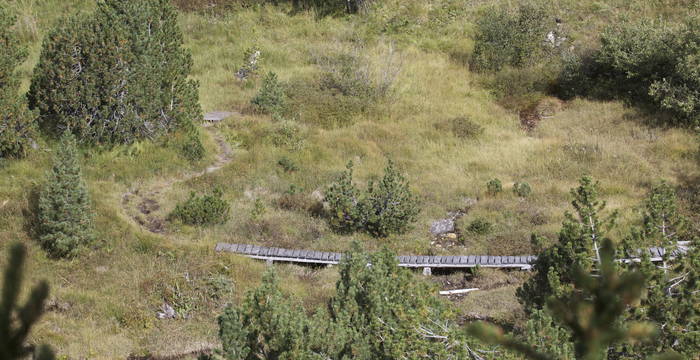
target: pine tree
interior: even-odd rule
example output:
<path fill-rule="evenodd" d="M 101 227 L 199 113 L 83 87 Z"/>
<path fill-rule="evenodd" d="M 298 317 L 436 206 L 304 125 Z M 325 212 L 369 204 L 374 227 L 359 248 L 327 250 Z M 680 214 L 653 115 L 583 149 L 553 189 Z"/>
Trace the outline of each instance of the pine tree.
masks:
<path fill-rule="evenodd" d="M 417 216 L 420 211 L 419 202 L 415 195 L 411 193 L 408 181 L 395 167 L 393 161 L 390 160 L 385 170 L 384 178 L 377 184 L 371 181 L 368 185 L 368 191 L 361 210 L 367 222 L 366 229 L 369 233 L 377 237 L 385 237 L 391 234 L 401 234 L 406 232 L 412 223 L 417 220 Z"/>
<path fill-rule="evenodd" d="M 0 359 L 7 360 L 15 360 L 26 359 L 31 353 L 26 346 L 26 341 L 32 326 L 36 324 L 43 311 L 44 303 L 48 296 L 49 290 L 48 284 L 43 281 L 33 288 L 26 303 L 22 307 L 17 304 L 18 296 L 22 289 L 23 267 L 26 255 L 26 251 L 23 245 L 16 244 L 11 247 L 8 265 L 5 271 L 0 306 Z M 33 355 L 35 360 L 54 360 L 53 351 L 47 346 L 40 346 Z"/>
<path fill-rule="evenodd" d="M 324 200 L 328 204 L 329 210 L 329 221 L 330 225 L 335 231 L 343 233 L 351 233 L 360 229 L 365 225 L 358 206 L 360 199 L 360 191 L 353 183 L 353 164 L 351 160 L 346 166 L 346 171 L 340 176 L 338 180 L 334 183 L 326 190 Z"/>
<path fill-rule="evenodd" d="M 256 96 L 251 101 L 251 103 L 261 110 L 273 116 L 279 116 L 284 109 L 285 103 L 285 95 L 284 90 L 278 80 L 277 75 L 273 72 L 269 72 L 263 79 L 262 87 Z"/>
<path fill-rule="evenodd" d="M 643 274 L 634 270 L 620 273 L 617 268 L 614 257 L 615 251 L 610 239 L 604 239 L 599 250 L 600 258 L 598 275 L 592 275 L 588 269 L 576 265 L 571 283 L 576 290 L 561 298 L 550 298 L 547 305 L 551 310 L 555 319 L 571 332 L 576 359 L 585 360 L 600 360 L 607 359 L 608 352 L 615 343 L 632 343 L 649 339 L 654 331 L 654 325 L 644 322 L 624 322 L 626 312 L 631 308 L 638 306 L 643 294 L 645 283 Z M 485 341 L 502 345 L 523 354 L 527 359 L 556 359 L 550 354 L 540 352 L 534 345 L 521 342 L 510 336 L 504 335 L 501 329 L 492 325 L 478 324 L 470 327 L 470 333 Z"/>
<path fill-rule="evenodd" d="M 70 257 L 76 254 L 79 246 L 89 243 L 93 237 L 93 227 L 89 195 L 85 184 L 82 179 L 75 137 L 67 131 L 61 139 L 60 146 L 55 157 L 52 169 L 49 173 L 47 183 L 41 192 L 39 199 L 38 213 L 40 241 L 42 245 L 52 256 L 61 257 Z"/>
<path fill-rule="evenodd" d="M 96 11 L 92 14 L 77 16 L 59 25 L 45 38 L 39 62 L 35 70 L 29 94 L 30 106 L 40 110 L 42 126 L 56 135 L 70 129 L 82 143 L 129 143 L 139 138 L 153 138 L 176 129 L 192 130 L 193 122 L 201 118 L 201 109 L 198 103 L 197 83 L 187 79 L 191 71 L 192 61 L 190 54 L 183 48 L 183 38 L 177 23 L 177 14 L 169 0 L 136 0 L 132 1 L 106 0 L 99 3 Z"/>
<path fill-rule="evenodd" d="M 396 256 L 386 249 L 374 254 L 369 254 L 359 251 L 358 245 L 354 244 L 352 250 L 344 255 L 340 265 L 340 277 L 336 284 L 336 294 L 329 302 L 330 318 L 336 330 L 342 332 L 342 336 L 336 336 L 336 352 L 331 358 L 378 359 L 422 358 L 439 359 L 461 356 L 461 346 L 450 347 L 455 340 L 450 328 L 446 323 L 449 317 L 443 304 L 432 295 L 432 290 L 426 283 L 414 280 L 410 272 L 397 266 Z M 343 344 L 337 340 L 344 340 Z"/>
<path fill-rule="evenodd" d="M 24 61 L 27 54 L 26 49 L 22 47 L 12 29 L 15 22 L 15 17 L 11 15 L 7 5 L 4 0 L 0 0 L 0 158 L 21 157 L 25 155 L 28 149 L 34 129 L 35 115 L 29 111 L 23 98 L 19 96 L 19 82 L 15 73 L 15 68 Z"/>
<path fill-rule="evenodd" d="M 606 205 L 598 196 L 599 184 L 586 175 L 580 181 L 580 186 L 570 191 L 573 198 L 572 205 L 576 211 L 575 215 L 566 211 L 558 243 L 540 253 L 534 266 L 535 275 L 518 289 L 517 294 L 520 302 L 525 306 L 526 310 L 543 307 L 548 297 L 555 296 L 563 296 L 571 290 L 575 266 L 592 272 L 600 261 L 598 250 L 600 245 L 607 237 L 607 233 L 614 225 L 617 212 L 605 217 L 601 217 Z"/>
<path fill-rule="evenodd" d="M 223 356 L 228 360 L 281 359 L 305 359 L 310 357 L 309 348 L 311 341 L 307 324 L 307 318 L 299 306 L 294 304 L 286 298 L 279 288 L 277 277 L 273 270 L 269 270 L 264 274 L 261 286 L 249 293 L 240 308 L 229 307 L 219 319 L 220 330 L 219 334 L 223 347 Z"/>
<path fill-rule="evenodd" d="M 689 229 L 687 220 L 678 210 L 677 200 L 673 188 L 663 182 L 651 189 L 643 205 L 643 225 L 641 229 L 633 229 L 631 235 L 623 243 L 624 252 L 629 256 L 640 256 L 640 261 L 626 264 L 628 268 L 634 269 L 644 274 L 648 278 L 646 294 L 641 307 L 629 314 L 629 319 L 639 321 L 650 321 L 659 325 L 659 335 L 653 343 L 640 344 L 634 347 L 628 346 L 619 350 L 623 353 L 639 354 L 639 356 L 648 356 L 661 351 L 674 351 L 691 358 L 700 346 L 700 309 L 697 295 L 700 291 L 700 250 L 697 245 L 697 240 Z M 652 263 L 648 251 L 638 251 L 651 246 L 663 247 L 666 251 L 660 265 Z M 677 252 L 678 241 L 691 241 L 686 254 Z"/>

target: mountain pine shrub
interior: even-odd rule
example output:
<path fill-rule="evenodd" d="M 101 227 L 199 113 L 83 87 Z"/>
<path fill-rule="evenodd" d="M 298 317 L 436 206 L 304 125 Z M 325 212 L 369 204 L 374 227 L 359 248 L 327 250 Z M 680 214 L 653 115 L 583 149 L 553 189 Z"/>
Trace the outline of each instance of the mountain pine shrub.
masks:
<path fill-rule="evenodd" d="M 385 170 L 384 176 L 380 182 L 376 183 L 369 181 L 367 193 L 361 207 L 363 216 L 366 220 L 365 231 L 376 237 L 385 237 L 391 234 L 403 234 L 408 230 L 411 224 L 417 220 L 417 216 L 420 211 L 419 199 L 410 191 L 408 180 L 395 168 L 393 161 L 390 160 Z"/>
<path fill-rule="evenodd" d="M 277 75 L 273 72 L 269 72 L 263 79 L 262 86 L 258 93 L 250 102 L 260 111 L 275 116 L 279 116 L 284 109 L 285 103 L 285 93 L 282 85 L 278 80 Z"/>
<path fill-rule="evenodd" d="M 15 23 L 15 17 L 11 15 L 7 6 L 4 2 L 0 2 L 0 158 L 19 157 L 24 156 L 29 146 L 34 128 L 35 115 L 28 110 L 25 101 L 18 95 L 19 83 L 14 71 L 26 58 L 26 49 L 22 47 L 12 27 Z"/>
<path fill-rule="evenodd" d="M 518 196 L 523 198 L 527 197 L 531 194 L 532 190 L 530 186 L 527 182 L 516 182 L 513 186 L 513 192 Z"/>
<path fill-rule="evenodd" d="M 417 216 L 420 211 L 420 205 L 418 199 L 410 190 L 408 181 L 394 166 L 393 162 L 389 161 L 384 176 L 380 182 L 370 181 L 366 192 L 362 193 L 353 183 L 352 176 L 352 162 L 348 163 L 346 172 L 333 184 L 326 190 L 325 199 L 329 207 L 328 215 L 331 227 L 342 234 L 362 230 L 376 237 L 385 237 L 391 234 L 403 234 L 409 229 L 411 224 L 417 220 Z"/>
<path fill-rule="evenodd" d="M 346 171 L 339 177 L 337 181 L 329 186 L 325 193 L 324 200 L 328 205 L 328 220 L 330 225 L 336 232 L 345 233 L 350 233 L 362 229 L 364 225 L 359 205 L 361 192 L 353 182 L 353 164 L 351 160 L 346 166 Z"/>
<path fill-rule="evenodd" d="M 539 254 L 533 267 L 535 274 L 517 290 L 516 295 L 527 311 L 542 308 L 550 298 L 565 296 L 571 292 L 576 268 L 589 271 L 600 265 L 600 259 L 599 248 L 615 224 L 617 212 L 603 216 L 606 205 L 599 197 L 599 184 L 586 175 L 580 181 L 580 185 L 571 191 L 575 215 L 567 211 L 559 235 L 558 243 L 544 250 Z"/>
<path fill-rule="evenodd" d="M 545 41 L 549 28 L 549 22 L 554 20 L 545 6 L 531 2 L 525 2 L 515 9 L 501 6 L 491 8 L 482 15 L 477 22 L 474 51 L 471 61 L 471 67 L 479 71 L 500 70 L 507 66 L 518 67 L 530 65 L 541 60 L 546 51 Z"/>
<path fill-rule="evenodd" d="M 56 257 L 70 257 L 76 255 L 79 247 L 89 243 L 93 238 L 94 232 L 89 194 L 82 178 L 75 137 L 67 131 L 62 137 L 54 160 L 52 169 L 48 174 L 48 180 L 40 194 L 38 204 L 38 230 L 40 243 L 49 254 Z"/>
<path fill-rule="evenodd" d="M 205 225 L 222 224 L 226 222 L 229 217 L 230 207 L 229 203 L 222 199 L 223 193 L 219 188 L 215 188 L 212 193 L 201 196 L 197 196 L 194 192 L 191 193 L 189 199 L 183 203 L 176 205 L 176 207 L 169 216 L 172 219 L 179 219 L 182 223 L 190 225 Z"/>
<path fill-rule="evenodd" d="M 487 193 L 492 196 L 494 196 L 502 192 L 503 188 L 501 180 L 497 178 L 496 178 L 489 180 L 486 185 L 487 189 Z"/>
<path fill-rule="evenodd" d="M 140 138 L 153 138 L 179 128 L 190 129 L 194 121 L 201 118 L 201 109 L 198 102 L 197 83 L 187 78 L 191 71 L 192 60 L 188 51 L 183 48 L 183 37 L 178 27 L 176 10 L 168 0 L 138 0 L 130 1 L 106 0 L 98 3 L 96 11 L 91 14 L 76 16 L 61 23 L 46 36 L 38 64 L 34 72 L 29 94 L 31 107 L 40 111 L 40 124 L 51 133 L 60 134 L 67 130 L 75 134 L 80 142 L 113 144 L 130 143 Z"/>

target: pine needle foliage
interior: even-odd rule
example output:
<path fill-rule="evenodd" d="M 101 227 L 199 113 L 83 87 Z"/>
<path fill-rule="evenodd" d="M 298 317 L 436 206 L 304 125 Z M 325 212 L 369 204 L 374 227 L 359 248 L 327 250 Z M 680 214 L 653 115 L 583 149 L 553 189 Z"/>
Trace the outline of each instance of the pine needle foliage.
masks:
<path fill-rule="evenodd" d="M 168 0 L 138 0 L 132 1 L 107 0 L 99 2 L 93 14 L 79 15 L 64 21 L 49 33 L 44 41 L 38 65 L 35 69 L 29 94 L 31 108 L 39 109 L 42 126 L 51 133 L 60 134 L 67 130 L 73 132 L 80 142 L 112 144 L 130 143 L 141 138 L 154 138 L 179 128 L 191 129 L 202 113 L 198 100 L 197 83 L 187 78 L 191 71 L 192 63 L 191 55 L 183 47 L 183 36 L 178 27 L 176 10 Z"/>
<path fill-rule="evenodd" d="M 560 297 L 570 292 L 575 268 L 592 270 L 595 264 L 600 262 L 598 249 L 615 223 L 617 213 L 613 212 L 609 215 L 604 215 L 606 203 L 599 199 L 599 184 L 587 175 L 580 179 L 580 186 L 570 191 L 573 198 L 572 205 L 575 210 L 575 214 L 566 211 L 558 243 L 540 253 L 534 265 L 535 275 L 518 289 L 517 296 L 526 309 L 542 308 L 549 297 Z"/>
<path fill-rule="evenodd" d="M 263 79 L 262 86 L 258 93 L 251 101 L 254 106 L 261 111 L 274 116 L 279 116 L 285 108 L 285 94 L 282 85 L 278 80 L 277 75 L 273 72 L 269 72 Z"/>
<path fill-rule="evenodd" d="M 49 287 L 47 281 L 42 281 L 32 289 L 26 303 L 22 305 L 18 304 L 18 298 L 22 288 L 22 281 L 24 273 L 24 264 L 26 257 L 26 250 L 22 244 L 15 244 L 10 249 L 9 260 L 4 275 L 0 307 L 0 359 L 9 360 L 25 359 L 33 354 L 33 359 L 40 360 L 53 360 L 54 356 L 52 351 L 49 347 L 44 345 L 40 346 L 33 352 L 26 346 L 27 338 L 32 327 L 36 324 L 43 312 L 45 302 L 49 293 Z"/>
<path fill-rule="evenodd" d="M 82 178 L 78 152 L 75 137 L 67 131 L 62 137 L 54 159 L 52 168 L 48 175 L 47 182 L 40 194 L 38 205 L 39 235 L 40 243 L 49 254 L 56 257 L 71 257 L 77 254 L 79 247 L 90 243 L 94 237 L 93 218 L 89 194 L 85 183 Z"/>
<path fill-rule="evenodd" d="M 332 184 L 326 192 L 325 200 L 329 206 L 329 222 L 336 231 L 346 233 L 362 230 L 376 237 L 384 237 L 394 234 L 403 234 L 410 228 L 411 224 L 417 220 L 417 216 L 420 211 L 420 204 L 418 199 L 410 190 L 409 184 L 405 177 L 397 170 L 393 162 L 389 161 L 382 179 L 377 183 L 369 181 L 366 192 L 361 193 L 353 183 L 352 174 L 352 161 L 347 164 L 347 171 L 343 173 L 336 183 Z"/>
<path fill-rule="evenodd" d="M 198 197 L 195 192 L 191 192 L 189 199 L 183 203 L 176 205 L 176 207 L 169 216 L 172 219 L 178 219 L 185 224 L 192 225 L 206 225 L 223 224 L 229 219 L 230 204 L 222 199 L 223 193 L 221 189 L 215 188 L 210 194 L 206 194 Z"/>
<path fill-rule="evenodd" d="M 579 266 L 575 266 L 572 284 L 575 290 L 560 298 L 549 298 L 547 306 L 551 309 L 553 316 L 571 332 L 576 359 L 585 360 L 600 360 L 607 359 L 608 350 L 613 344 L 621 342 L 632 343 L 648 339 L 654 332 L 654 325 L 644 322 L 622 322 L 629 308 L 638 306 L 642 296 L 645 282 L 643 274 L 637 271 L 619 272 L 614 258 L 615 252 L 611 241 L 607 238 L 600 249 L 600 271 L 597 276 L 591 275 L 588 270 Z M 498 327 L 481 323 L 470 327 L 470 333 L 485 341 L 501 345 L 518 352 L 530 359 L 555 359 L 554 354 L 542 353 L 530 344 L 523 343 L 506 334 Z"/>
<path fill-rule="evenodd" d="M 15 158 L 22 157 L 27 153 L 34 130 L 35 115 L 28 110 L 26 102 L 19 94 L 19 82 L 15 72 L 16 68 L 26 59 L 27 52 L 20 42 L 12 28 L 16 21 L 15 17 L 10 13 L 9 6 L 4 0 L 0 0 L 0 158 Z"/>

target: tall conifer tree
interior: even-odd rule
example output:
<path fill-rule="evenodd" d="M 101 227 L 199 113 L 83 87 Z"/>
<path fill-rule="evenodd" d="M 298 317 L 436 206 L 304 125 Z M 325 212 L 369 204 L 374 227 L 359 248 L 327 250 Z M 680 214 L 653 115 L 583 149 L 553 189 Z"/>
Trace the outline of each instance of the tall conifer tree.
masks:
<path fill-rule="evenodd" d="M 58 257 L 69 257 L 75 255 L 79 246 L 89 243 L 93 237 L 93 227 L 89 195 L 85 184 L 82 179 L 77 150 L 76 141 L 72 134 L 66 132 L 63 136 L 55 158 L 52 170 L 48 173 L 48 181 L 40 195 L 38 220 L 39 224 L 40 241 L 43 247 L 52 255 Z"/>

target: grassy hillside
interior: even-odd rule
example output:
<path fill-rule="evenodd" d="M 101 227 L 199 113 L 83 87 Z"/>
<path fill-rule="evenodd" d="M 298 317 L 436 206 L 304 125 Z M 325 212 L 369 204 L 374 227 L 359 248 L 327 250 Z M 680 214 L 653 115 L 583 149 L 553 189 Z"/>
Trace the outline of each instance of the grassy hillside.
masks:
<path fill-rule="evenodd" d="M 577 99 L 567 102 L 545 97 L 549 113 L 532 132 L 522 129 L 517 109 L 507 109 L 485 85 L 488 75 L 471 73 L 466 63 L 473 48 L 474 21 L 491 1 L 389 1 L 370 14 L 347 17 L 319 17 L 311 11 L 292 13 L 287 5 L 254 7 L 213 15 L 211 11 L 182 13 L 180 23 L 194 60 L 194 76 L 200 83 L 200 97 L 204 111 L 229 110 L 237 114 L 204 133 L 208 156 L 196 165 L 185 161 L 166 141 L 146 142 L 104 150 L 84 150 L 83 167 L 95 206 L 98 241 L 74 260 L 49 260 L 31 236 L 31 212 L 36 190 L 50 164 L 52 140 L 44 139 L 26 160 L 0 162 L 0 253 L 15 239 L 27 244 L 30 250 L 30 280 L 49 279 L 53 306 L 33 334 L 36 341 L 50 343 L 66 358 L 114 359 L 132 354 L 170 354 L 216 345 L 216 318 L 225 302 L 240 300 L 246 290 L 257 284 L 265 265 L 245 258 L 213 253 L 215 242 L 226 242 L 338 251 L 348 250 L 352 240 L 359 240 L 368 250 L 387 246 L 401 254 L 481 254 L 504 255 L 532 253 L 528 235 L 535 232 L 554 240 L 569 201 L 568 191 L 584 173 L 599 179 L 610 209 L 621 209 L 623 225 L 638 221 L 633 210 L 651 183 L 663 178 L 676 185 L 697 171 L 697 141 L 689 130 L 648 126 L 653 116 L 620 103 Z M 380 176 L 389 158 L 395 161 L 421 199 L 423 209 L 412 231 L 380 240 L 362 234 L 340 235 L 331 232 L 325 220 L 306 209 L 352 159 L 357 181 L 363 186 L 371 177 Z M 677 16 L 696 5 L 690 1 L 634 1 L 583 2 L 562 0 L 551 3 L 579 46 L 592 45 L 600 27 L 622 16 Z M 192 191 L 204 192 L 218 185 L 233 206 L 229 222 L 205 229 L 165 221 L 165 233 L 154 234 L 138 223 L 139 218 L 165 219 L 170 211 Z M 92 1 L 23 0 L 14 3 L 20 16 L 18 29 L 32 53 L 20 72 L 27 86 L 43 35 L 61 17 L 90 9 Z M 513 294 L 522 275 L 486 272 L 479 286 L 491 289 L 457 301 L 460 312 L 511 320 L 517 317 L 518 306 Z M 388 93 L 371 99 L 324 93 L 319 84 L 342 55 L 354 59 L 351 64 L 375 86 L 391 83 Z M 333 292 L 335 272 L 282 265 L 282 285 L 312 309 Z M 250 103 L 267 71 L 275 72 L 289 92 L 286 122 L 255 112 Z M 478 201 L 460 221 L 460 240 L 448 243 L 431 238 L 428 229 L 432 221 L 446 217 L 449 211 L 468 208 L 472 198 Z M 220 149 L 213 134 L 220 134 L 233 150 L 231 161 L 218 171 L 182 182 L 171 181 L 208 167 Z M 261 68 L 251 80 L 240 82 L 233 75 L 244 62 L 244 52 L 252 47 L 261 51 Z M 455 117 L 465 117 L 485 129 L 477 138 L 461 138 L 448 126 Z M 187 319 L 160 321 L 154 315 L 165 300 Z M 481 236 L 465 230 L 476 218 L 493 223 L 493 231 Z M 136 194 L 157 204 L 145 214 L 138 203 L 125 201 L 124 194 Z M 514 195 L 510 189 L 515 182 L 528 182 L 534 191 L 527 199 Z M 504 192 L 494 197 L 486 193 L 487 180 L 500 178 Z M 292 161 L 299 170 L 286 173 L 278 163 L 283 157 Z M 259 219 L 250 219 L 256 202 L 264 204 L 265 212 Z M 284 196 L 291 185 L 304 190 L 292 198 Z"/>

